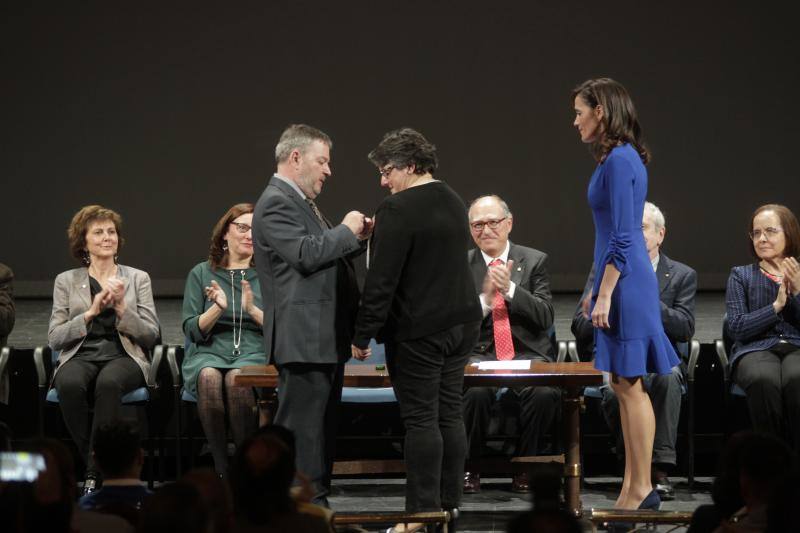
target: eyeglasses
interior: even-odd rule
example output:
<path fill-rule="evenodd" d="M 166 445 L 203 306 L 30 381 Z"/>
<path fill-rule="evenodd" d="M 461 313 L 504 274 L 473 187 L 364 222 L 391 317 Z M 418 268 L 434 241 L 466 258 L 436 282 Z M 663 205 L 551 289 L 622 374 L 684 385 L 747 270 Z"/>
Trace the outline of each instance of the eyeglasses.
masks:
<path fill-rule="evenodd" d="M 505 217 L 495 220 L 482 221 L 478 222 L 470 223 L 470 226 L 473 231 L 477 233 L 483 231 L 484 227 L 487 226 L 493 230 L 497 229 L 502 222 L 509 217 Z"/>
<path fill-rule="evenodd" d="M 251 230 L 251 226 L 247 224 L 243 223 L 231 222 L 232 223 L 230 224 L 235 226 L 238 233 L 243 234 L 244 234 Z"/>
<path fill-rule="evenodd" d="M 759 241 L 763 235 L 767 240 L 771 240 L 784 230 L 780 228 L 768 227 L 763 230 L 758 229 L 752 231 L 748 233 L 749 237 L 754 241 Z"/>
<path fill-rule="evenodd" d="M 393 165 L 388 165 L 382 169 L 378 169 L 380 174 L 383 178 L 387 178 L 396 167 Z"/>

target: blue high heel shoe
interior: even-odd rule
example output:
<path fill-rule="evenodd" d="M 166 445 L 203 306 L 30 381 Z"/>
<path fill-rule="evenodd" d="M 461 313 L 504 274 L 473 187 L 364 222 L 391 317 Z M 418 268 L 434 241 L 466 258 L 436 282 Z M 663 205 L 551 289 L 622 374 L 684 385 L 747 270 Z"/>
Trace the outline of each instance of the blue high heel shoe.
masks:
<path fill-rule="evenodd" d="M 638 510 L 659 510 L 661 505 L 661 500 L 659 495 L 656 490 L 652 490 L 647 496 L 641 503 L 638 508 Z"/>
<path fill-rule="evenodd" d="M 659 511 L 661 504 L 661 500 L 659 495 L 656 490 L 652 490 L 638 506 L 637 510 L 650 510 Z M 608 529 L 609 533 L 617 533 L 626 532 L 635 529 L 636 524 L 627 522 L 612 522 L 608 524 Z"/>

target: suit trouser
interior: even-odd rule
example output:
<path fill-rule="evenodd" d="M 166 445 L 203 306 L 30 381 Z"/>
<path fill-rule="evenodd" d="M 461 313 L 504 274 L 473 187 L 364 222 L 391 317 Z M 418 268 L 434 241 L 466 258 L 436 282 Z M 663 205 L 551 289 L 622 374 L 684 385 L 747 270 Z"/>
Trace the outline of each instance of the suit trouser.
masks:
<path fill-rule="evenodd" d="M 464 460 L 466 452 L 466 438 L 462 414 L 462 395 L 465 365 L 478 337 L 479 322 L 456 325 L 443 331 L 413 340 L 386 343 L 387 364 L 405 428 L 404 455 L 407 473 L 406 492 L 406 511 L 411 512 L 432 511 L 458 506 L 461 500 Z"/>
<path fill-rule="evenodd" d="M 672 373 L 663 375 L 651 374 L 643 375 L 643 384 L 650 397 L 653 408 L 656 424 L 653 448 L 652 462 L 656 464 L 673 465 L 677 463 L 676 447 L 678 427 L 682 397 L 682 386 L 684 382 L 684 377 L 680 366 L 672 367 Z M 624 446 L 622 434 L 618 399 L 610 385 L 602 388 L 603 396 L 601 404 L 604 416 L 608 425 L 616 439 L 617 452 L 619 456 L 624 455 Z"/>
<path fill-rule="evenodd" d="M 59 402 L 65 424 L 89 470 L 94 470 L 94 463 L 91 453 L 91 445 L 96 429 L 104 424 L 120 418 L 122 396 L 144 385 L 145 381 L 140 367 L 130 356 L 124 355 L 106 362 L 94 362 L 83 360 L 78 355 L 72 358 L 59 368 L 54 381 L 54 385 L 58 392 Z M 89 394 L 93 384 L 94 398 L 94 415 L 90 435 L 89 424 Z"/>
<path fill-rule="evenodd" d="M 520 403 L 520 415 L 519 419 L 520 435 L 517 454 L 521 456 L 539 455 L 542 451 L 539 440 L 551 426 L 560 408 L 561 390 L 555 387 L 540 386 L 508 389 L 503 399 L 512 399 Z M 464 390 L 464 419 L 468 440 L 468 457 L 474 461 L 481 456 L 491 416 L 492 407 L 498 399 L 497 397 L 498 387 L 474 387 Z M 541 356 L 533 356 L 531 360 L 547 362 L 549 360 Z"/>
<path fill-rule="evenodd" d="M 315 493 L 312 503 L 328 507 L 327 497 L 330 491 L 332 469 L 335 450 L 335 440 L 343 380 L 344 364 L 289 363 L 279 366 L 278 409 L 275 418 L 275 423 L 286 427 L 294 432 L 296 448 L 296 466 L 298 471 L 306 475 L 312 483 Z"/>
<path fill-rule="evenodd" d="M 781 438 L 787 436 L 795 449 L 800 448 L 800 350 L 788 344 L 782 349 L 776 349 L 747 353 L 737 360 L 734 376 L 734 380 L 746 393 L 746 398 L 751 421 L 755 430 L 772 434 Z"/>

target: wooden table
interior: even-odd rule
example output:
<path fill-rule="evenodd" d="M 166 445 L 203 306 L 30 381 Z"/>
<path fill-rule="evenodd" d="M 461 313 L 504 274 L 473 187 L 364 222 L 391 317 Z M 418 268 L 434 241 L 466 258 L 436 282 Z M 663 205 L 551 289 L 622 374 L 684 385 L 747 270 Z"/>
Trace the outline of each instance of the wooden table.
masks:
<path fill-rule="evenodd" d="M 465 387 L 491 386 L 496 387 L 547 386 L 561 387 L 563 391 L 562 400 L 562 427 L 566 448 L 564 456 L 565 494 L 568 507 L 576 516 L 581 514 L 580 487 L 581 466 L 580 457 L 580 431 L 579 426 L 581 394 L 584 387 L 602 385 L 603 380 L 601 372 L 596 370 L 591 362 L 567 363 L 554 363 L 532 362 L 529 369 L 521 370 L 479 370 L 474 366 L 466 366 L 465 371 Z M 390 376 L 385 368 L 378 370 L 372 365 L 347 365 L 345 369 L 344 386 L 366 388 L 391 386 Z M 278 384 L 278 371 L 273 365 L 245 366 L 235 378 L 235 384 L 241 386 L 275 388 Z"/>

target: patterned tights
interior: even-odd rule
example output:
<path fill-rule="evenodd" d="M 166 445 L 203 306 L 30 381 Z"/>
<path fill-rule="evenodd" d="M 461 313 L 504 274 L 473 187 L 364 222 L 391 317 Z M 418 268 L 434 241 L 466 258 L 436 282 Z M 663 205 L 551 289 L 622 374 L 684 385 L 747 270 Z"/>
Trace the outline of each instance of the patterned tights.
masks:
<path fill-rule="evenodd" d="M 207 367 L 201 370 L 198 380 L 198 409 L 199 417 L 213 457 L 216 471 L 221 474 L 226 474 L 228 465 L 226 422 L 226 408 L 233 439 L 237 446 L 256 429 L 256 401 L 251 389 L 234 385 L 234 377 L 241 371 L 237 369 L 219 369 Z"/>

